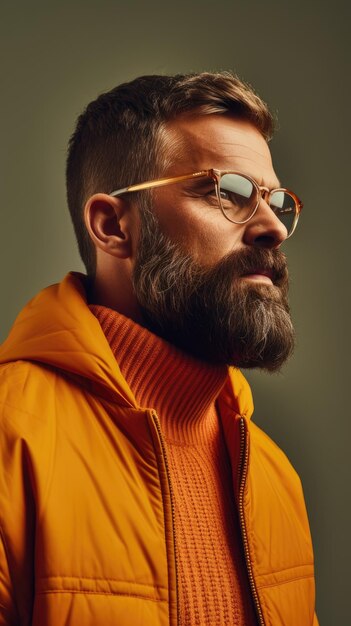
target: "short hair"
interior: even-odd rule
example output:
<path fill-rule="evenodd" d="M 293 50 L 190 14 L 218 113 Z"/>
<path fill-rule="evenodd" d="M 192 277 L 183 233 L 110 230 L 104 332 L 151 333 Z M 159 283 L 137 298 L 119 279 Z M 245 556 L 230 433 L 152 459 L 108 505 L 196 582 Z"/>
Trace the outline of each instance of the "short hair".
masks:
<path fill-rule="evenodd" d="M 274 127 L 273 118 L 267 106 L 249 85 L 230 72 L 204 73 L 142 76 L 98 96 L 79 117 L 75 130 L 70 139 L 66 169 L 67 199 L 81 257 L 89 276 L 94 276 L 96 268 L 96 252 L 84 222 L 83 212 L 86 201 L 93 194 L 99 192 L 109 193 L 115 189 L 161 176 L 165 157 L 164 142 L 166 124 L 182 114 L 193 112 L 200 115 L 229 113 L 235 117 L 248 120 L 258 129 L 267 141 L 272 137 Z"/>

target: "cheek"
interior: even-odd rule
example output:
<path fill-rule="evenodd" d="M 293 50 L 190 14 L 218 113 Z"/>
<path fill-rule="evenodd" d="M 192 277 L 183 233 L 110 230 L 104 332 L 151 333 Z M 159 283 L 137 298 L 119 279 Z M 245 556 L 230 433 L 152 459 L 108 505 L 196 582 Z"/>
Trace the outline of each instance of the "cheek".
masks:
<path fill-rule="evenodd" d="M 225 256 L 242 247 L 241 238 L 238 232 L 234 234 L 230 232 L 230 228 L 226 230 L 218 228 L 214 228 L 207 230 L 201 239 L 194 240 L 193 250 L 194 258 L 200 262 L 205 266 L 211 266 L 222 260 Z"/>
<path fill-rule="evenodd" d="M 242 227 L 228 222 L 221 214 L 213 218 L 213 216 L 195 215 L 188 212 L 186 215 L 178 216 L 177 220 L 171 219 L 166 221 L 164 225 L 161 225 L 163 232 L 174 242 L 178 243 L 184 253 L 191 254 L 194 260 L 205 266 L 211 266 L 221 260 L 228 254 L 238 249 L 243 246 L 242 239 L 243 235 L 242 231 Z"/>
<path fill-rule="evenodd" d="M 219 210 L 194 207 L 192 202 L 181 202 L 175 197 L 170 196 L 166 202 L 157 202 L 154 210 L 157 215 L 160 227 L 163 233 L 180 246 L 184 253 L 189 254 L 197 261 L 205 266 L 210 266 L 219 261 L 227 254 L 243 246 L 243 227 L 229 222 Z"/>

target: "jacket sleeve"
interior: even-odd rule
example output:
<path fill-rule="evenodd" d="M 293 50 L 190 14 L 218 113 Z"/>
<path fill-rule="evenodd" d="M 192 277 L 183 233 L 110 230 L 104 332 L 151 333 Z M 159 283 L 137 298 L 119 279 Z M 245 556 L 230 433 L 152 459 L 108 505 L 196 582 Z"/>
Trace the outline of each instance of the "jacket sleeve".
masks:
<path fill-rule="evenodd" d="M 5 405 L 0 402 L 0 626 L 27 626 L 31 623 L 33 603 L 34 569 L 35 506 L 30 458 L 30 453 L 24 436 L 18 432 L 17 426 L 20 419 L 12 407 Z"/>
<path fill-rule="evenodd" d="M 14 626 L 18 624 L 18 619 L 13 594 L 11 579 L 8 562 L 6 546 L 5 545 L 4 535 L 0 527 L 0 626 Z"/>
<path fill-rule="evenodd" d="M 41 556 L 36 548 L 36 531 L 39 526 L 50 481 L 55 443 L 55 409 L 56 393 L 55 382 L 51 373 L 37 364 L 23 361 L 9 363 L 0 367 L 0 570 L 0 626 L 29 626 L 32 622 L 34 598 L 36 559 Z"/>

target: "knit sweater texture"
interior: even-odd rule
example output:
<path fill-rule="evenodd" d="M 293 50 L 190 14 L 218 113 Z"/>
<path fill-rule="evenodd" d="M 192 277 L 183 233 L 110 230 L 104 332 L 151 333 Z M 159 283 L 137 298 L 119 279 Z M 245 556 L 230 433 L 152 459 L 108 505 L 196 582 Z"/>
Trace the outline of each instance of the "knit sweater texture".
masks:
<path fill-rule="evenodd" d="M 253 626 L 257 624 L 249 587 L 232 484 L 232 470 L 215 402 L 227 378 L 226 367 L 209 365 L 192 357 L 115 311 L 99 305 L 90 305 L 90 309 L 99 321 L 120 368 L 140 407 L 152 407 L 157 412 L 166 446 L 175 507 L 175 523 L 181 626 Z"/>

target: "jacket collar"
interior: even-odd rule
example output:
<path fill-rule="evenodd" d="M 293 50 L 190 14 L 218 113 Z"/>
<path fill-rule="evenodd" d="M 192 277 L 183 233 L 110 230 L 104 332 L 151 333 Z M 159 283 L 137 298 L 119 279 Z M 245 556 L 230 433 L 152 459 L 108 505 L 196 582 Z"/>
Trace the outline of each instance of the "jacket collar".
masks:
<path fill-rule="evenodd" d="M 89 309 L 86 296 L 86 276 L 71 271 L 62 281 L 43 290 L 26 305 L 17 318 L 8 337 L 0 348 L 0 364 L 21 360 L 37 362 L 62 371 L 96 394 L 123 405 L 136 408 L 138 403 L 121 373 L 120 369 L 107 341 L 99 322 Z M 241 372 L 234 368 L 229 368 L 229 380 L 221 394 L 221 405 L 228 406 L 238 414 L 250 418 L 253 410 L 252 398 L 249 386 Z"/>

